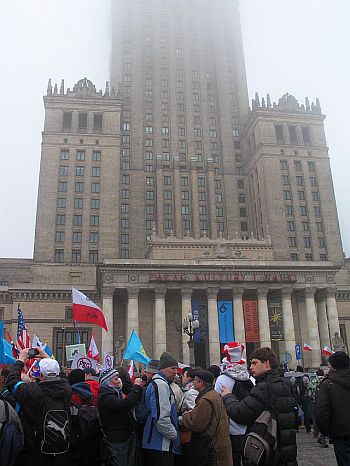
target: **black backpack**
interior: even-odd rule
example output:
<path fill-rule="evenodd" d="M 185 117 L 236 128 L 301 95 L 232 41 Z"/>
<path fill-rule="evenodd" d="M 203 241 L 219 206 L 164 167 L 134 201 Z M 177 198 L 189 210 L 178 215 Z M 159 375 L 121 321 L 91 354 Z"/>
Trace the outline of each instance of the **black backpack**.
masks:
<path fill-rule="evenodd" d="M 95 439 L 99 437 L 101 432 L 99 420 L 99 416 L 97 407 L 92 405 L 90 400 L 89 403 L 79 406 L 72 402 L 72 404 L 76 409 L 76 414 L 72 415 L 73 421 L 73 429 L 75 436 L 78 440 L 84 440 Z"/>
<path fill-rule="evenodd" d="M 295 382 L 293 386 L 293 390 L 294 396 L 299 405 L 302 404 L 302 403 L 306 396 L 306 389 L 304 381 L 304 376 L 300 377 L 295 377 Z"/>
<path fill-rule="evenodd" d="M 278 464 L 278 426 L 276 418 L 277 414 L 274 404 L 272 389 L 271 384 L 267 382 L 265 389 L 265 398 L 267 402 L 267 409 L 260 414 L 253 424 L 250 431 L 246 436 L 243 448 L 243 458 L 249 465 L 260 466 L 272 466 Z"/>
<path fill-rule="evenodd" d="M 40 410 L 41 414 L 40 418 L 41 420 L 35 435 L 40 443 L 41 453 L 48 455 L 58 455 L 66 453 L 68 450 L 70 445 L 71 427 L 71 422 L 69 396 L 66 400 L 60 396 L 56 396 L 47 394 L 43 394 L 43 399 Z"/>
<path fill-rule="evenodd" d="M 0 465 L 11 465 L 13 464 L 23 445 L 23 434 L 21 431 L 18 423 L 10 419 L 10 409 L 14 409 L 5 401 L 1 399 L 0 403 L 3 403 L 4 406 L 5 418 L 0 424 Z"/>

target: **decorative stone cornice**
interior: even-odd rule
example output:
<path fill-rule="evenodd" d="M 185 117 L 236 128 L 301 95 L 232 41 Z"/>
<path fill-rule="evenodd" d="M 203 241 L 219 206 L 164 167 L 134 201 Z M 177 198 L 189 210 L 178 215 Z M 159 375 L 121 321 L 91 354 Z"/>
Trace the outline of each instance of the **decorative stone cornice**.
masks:
<path fill-rule="evenodd" d="M 129 300 L 130 299 L 137 299 L 139 294 L 140 289 L 136 287 L 130 287 L 132 288 L 127 288 L 127 292 Z"/>
<path fill-rule="evenodd" d="M 307 287 L 309 286 L 305 287 L 304 291 L 305 295 L 305 297 L 314 297 L 316 290 L 316 288 L 314 287 Z"/>

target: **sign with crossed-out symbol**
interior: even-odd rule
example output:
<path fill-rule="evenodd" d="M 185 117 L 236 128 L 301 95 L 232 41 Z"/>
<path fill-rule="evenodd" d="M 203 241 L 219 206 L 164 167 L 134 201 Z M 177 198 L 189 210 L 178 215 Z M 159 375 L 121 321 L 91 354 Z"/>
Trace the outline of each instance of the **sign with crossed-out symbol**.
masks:
<path fill-rule="evenodd" d="M 85 357 L 82 357 L 78 359 L 77 363 L 77 367 L 82 370 L 89 368 L 92 368 L 92 364 L 90 360 L 89 359 Z"/>

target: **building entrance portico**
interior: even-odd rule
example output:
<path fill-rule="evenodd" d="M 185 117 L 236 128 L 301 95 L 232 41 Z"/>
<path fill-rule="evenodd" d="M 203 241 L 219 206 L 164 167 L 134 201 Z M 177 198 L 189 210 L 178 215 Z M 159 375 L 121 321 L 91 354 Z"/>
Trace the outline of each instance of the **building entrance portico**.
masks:
<path fill-rule="evenodd" d="M 199 329 L 195 339 L 196 363 L 202 365 L 219 364 L 222 358 L 221 349 L 225 342 L 225 335 L 229 335 L 246 346 L 246 354 L 248 358 L 253 349 L 260 346 L 272 346 L 278 353 L 280 360 L 284 361 L 287 352 L 291 358 L 290 367 L 296 366 L 295 345 L 306 343 L 312 347 L 312 352 L 303 352 L 303 365 L 317 368 L 321 363 L 322 345 L 331 345 L 332 332 L 337 328 L 337 311 L 332 284 L 334 273 L 325 263 L 323 270 L 293 268 L 290 263 L 288 269 L 279 267 L 273 263 L 265 264 L 240 261 L 239 268 L 230 261 L 190 261 L 178 263 L 174 261 L 145 261 L 113 261 L 100 267 L 98 272 L 103 300 L 103 307 L 109 326 L 113 331 L 103 339 L 103 351 L 113 352 L 117 336 L 124 335 L 126 343 L 133 328 L 137 331 L 148 355 L 157 359 L 164 350 L 172 352 L 184 364 L 189 364 L 188 337 L 182 332 L 182 322 L 190 312 L 199 320 Z M 223 320 L 219 310 L 222 303 L 228 303 L 224 310 L 228 313 Z"/>

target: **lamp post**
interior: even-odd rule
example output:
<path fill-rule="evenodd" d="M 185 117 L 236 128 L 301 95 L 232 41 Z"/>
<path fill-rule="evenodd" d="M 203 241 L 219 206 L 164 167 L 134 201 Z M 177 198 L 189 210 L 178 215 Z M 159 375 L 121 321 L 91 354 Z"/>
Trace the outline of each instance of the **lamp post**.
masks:
<path fill-rule="evenodd" d="M 62 351 L 62 360 L 61 365 L 64 366 L 65 364 L 65 333 L 65 328 L 64 324 L 61 328 L 62 332 L 62 346 L 63 344 Z"/>
<path fill-rule="evenodd" d="M 183 324 L 183 332 L 190 337 L 187 343 L 188 343 L 189 349 L 189 365 L 192 367 L 196 366 L 195 365 L 194 348 L 194 336 L 196 332 L 199 328 L 199 321 L 193 318 L 193 314 L 189 313 L 187 318 L 184 319 Z"/>

